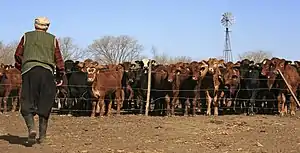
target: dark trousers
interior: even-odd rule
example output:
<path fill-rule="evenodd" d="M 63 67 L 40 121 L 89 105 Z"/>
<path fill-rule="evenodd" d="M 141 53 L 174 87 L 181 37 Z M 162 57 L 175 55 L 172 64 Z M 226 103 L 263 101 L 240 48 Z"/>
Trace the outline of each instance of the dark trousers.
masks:
<path fill-rule="evenodd" d="M 42 67 L 38 66 L 33 68 L 24 74 L 22 76 L 22 83 L 21 104 L 21 112 L 22 116 L 34 115 L 37 114 L 42 117 L 47 118 L 49 118 L 53 104 L 55 100 L 56 88 L 54 77 L 51 71 Z"/>

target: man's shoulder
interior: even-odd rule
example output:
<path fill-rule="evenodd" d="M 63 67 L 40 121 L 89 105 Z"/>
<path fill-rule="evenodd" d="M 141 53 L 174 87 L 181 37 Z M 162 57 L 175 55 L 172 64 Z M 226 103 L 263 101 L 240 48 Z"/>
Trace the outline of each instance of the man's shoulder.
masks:
<path fill-rule="evenodd" d="M 41 31 L 32 30 L 32 31 L 25 32 L 24 36 L 25 35 L 30 34 L 38 32 L 41 32 Z M 48 32 L 43 32 L 44 33 L 53 37 L 57 37 L 55 35 Z"/>
<path fill-rule="evenodd" d="M 57 37 L 55 35 L 48 32 L 44 32 L 47 33 L 49 35 L 53 36 L 51 37 Z"/>

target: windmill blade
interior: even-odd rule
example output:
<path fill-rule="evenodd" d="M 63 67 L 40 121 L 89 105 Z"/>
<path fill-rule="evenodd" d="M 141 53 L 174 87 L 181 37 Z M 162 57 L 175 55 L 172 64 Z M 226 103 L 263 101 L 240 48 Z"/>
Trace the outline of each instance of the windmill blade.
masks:
<path fill-rule="evenodd" d="M 229 26 L 233 25 L 234 21 L 234 17 L 231 12 L 227 12 L 222 14 L 221 23 L 224 27 L 228 28 Z"/>

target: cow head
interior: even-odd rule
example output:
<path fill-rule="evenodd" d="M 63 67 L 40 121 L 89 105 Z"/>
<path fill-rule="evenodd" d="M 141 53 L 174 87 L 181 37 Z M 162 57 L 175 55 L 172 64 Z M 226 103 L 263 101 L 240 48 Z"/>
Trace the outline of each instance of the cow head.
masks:
<path fill-rule="evenodd" d="M 202 60 L 202 61 L 198 63 L 199 62 L 194 63 L 196 62 L 192 62 L 190 65 L 190 68 L 192 72 L 193 77 L 191 78 L 194 80 L 198 80 L 200 78 L 205 76 L 208 70 L 208 63 L 207 65 L 206 61 Z"/>
<path fill-rule="evenodd" d="M 278 59 L 277 59 L 275 64 L 274 62 L 275 68 L 275 69 L 274 73 L 277 74 L 278 74 L 278 71 L 284 72 L 285 68 L 287 65 L 291 65 L 293 63 L 290 61 L 288 61 L 284 59 Z"/>
<path fill-rule="evenodd" d="M 254 65 L 254 61 L 250 61 L 249 59 L 243 59 L 242 62 L 241 60 L 239 64 L 237 63 L 239 62 L 235 63 L 239 65 L 239 66 L 240 74 L 241 79 L 244 79 L 246 76 L 249 70 L 249 67 L 253 65 Z"/>
<path fill-rule="evenodd" d="M 97 71 L 98 67 L 98 62 L 94 61 L 90 62 L 92 61 L 87 62 L 85 61 L 81 70 L 82 70 L 82 71 L 87 73 L 88 82 L 93 82 L 96 76 Z"/>
<path fill-rule="evenodd" d="M 220 69 L 218 68 L 223 68 L 225 67 L 224 62 L 224 60 L 219 60 L 215 58 L 211 58 L 207 61 L 208 67 L 208 73 L 210 74 L 214 74 Z"/>
<path fill-rule="evenodd" d="M 248 71 L 246 75 L 248 79 L 247 80 L 248 82 L 252 82 L 252 84 L 257 84 L 260 78 L 260 74 L 261 70 L 262 69 L 261 64 L 257 63 L 255 64 L 251 64 L 248 69 Z"/>
<path fill-rule="evenodd" d="M 136 64 L 141 68 L 145 70 L 145 73 L 147 73 L 147 71 L 150 65 L 150 63 L 152 67 L 157 65 L 157 62 L 154 60 L 146 59 L 142 59 L 144 60 L 135 61 Z"/>
<path fill-rule="evenodd" d="M 0 82 L 2 78 L 4 76 L 5 68 L 4 67 L 0 67 Z"/>
<path fill-rule="evenodd" d="M 300 67 L 300 61 L 294 61 L 294 63 L 298 70 Z"/>
<path fill-rule="evenodd" d="M 133 83 L 135 79 L 135 73 L 134 73 L 136 65 L 130 62 L 124 62 L 121 64 L 119 64 L 123 67 L 124 71 L 123 78 L 124 76 L 127 82 L 128 80 L 128 83 Z"/>
<path fill-rule="evenodd" d="M 71 73 L 72 72 L 74 68 L 74 64 L 75 64 L 73 60 L 66 60 L 64 64 L 65 66 L 65 72 L 67 73 Z"/>
<path fill-rule="evenodd" d="M 180 63 L 176 63 L 178 64 L 170 65 L 170 67 L 168 69 L 168 80 L 169 82 L 173 82 L 176 76 L 180 76 L 179 75 L 186 78 L 187 77 L 190 75 L 191 71 L 189 67 L 184 64 Z"/>
<path fill-rule="evenodd" d="M 231 63 L 233 64 L 229 64 L 231 65 L 225 68 L 227 69 L 224 71 L 224 81 L 225 87 L 231 88 L 229 87 L 233 86 L 237 87 L 239 85 L 240 81 L 240 77 L 239 64 L 236 64 L 238 65 Z"/>
<path fill-rule="evenodd" d="M 261 72 L 262 76 L 263 76 L 267 77 L 267 86 L 268 84 L 269 89 L 271 89 L 275 81 L 277 72 L 275 68 L 276 64 L 278 61 L 278 59 L 277 58 L 273 58 L 271 60 L 267 59 L 264 59 L 261 64 Z"/>

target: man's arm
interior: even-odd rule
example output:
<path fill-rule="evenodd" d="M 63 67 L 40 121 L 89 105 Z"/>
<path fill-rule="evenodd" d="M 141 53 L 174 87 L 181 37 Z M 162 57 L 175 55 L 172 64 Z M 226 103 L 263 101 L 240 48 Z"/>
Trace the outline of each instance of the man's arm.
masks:
<path fill-rule="evenodd" d="M 65 70 L 64 63 L 61 53 L 59 46 L 58 40 L 56 39 L 55 38 L 56 43 L 55 41 L 55 56 L 56 68 L 58 72 L 56 73 L 64 74 Z"/>
<path fill-rule="evenodd" d="M 24 45 L 24 37 L 23 35 L 19 43 L 14 56 L 15 58 L 15 67 L 19 70 L 21 70 L 22 63 L 23 57 L 24 47 L 23 43 Z"/>

